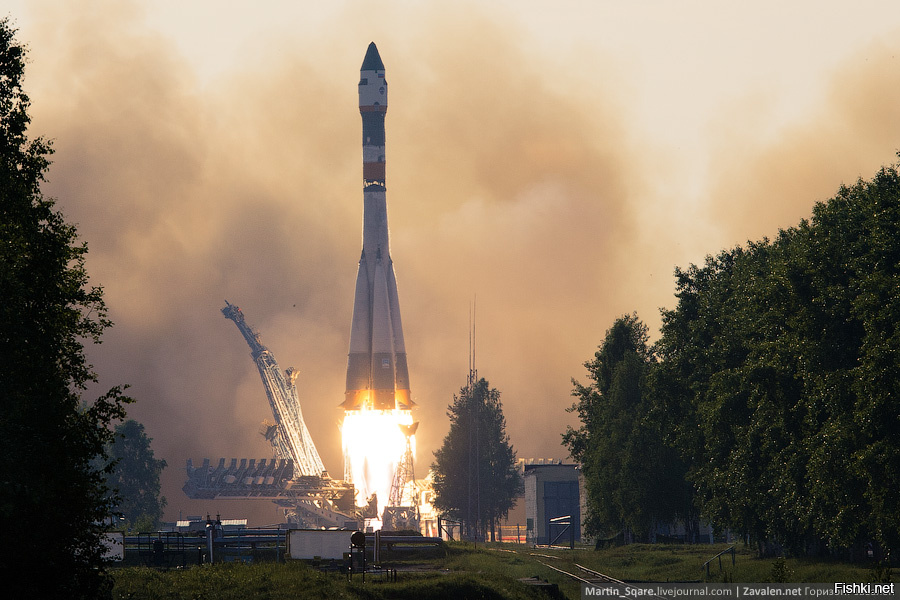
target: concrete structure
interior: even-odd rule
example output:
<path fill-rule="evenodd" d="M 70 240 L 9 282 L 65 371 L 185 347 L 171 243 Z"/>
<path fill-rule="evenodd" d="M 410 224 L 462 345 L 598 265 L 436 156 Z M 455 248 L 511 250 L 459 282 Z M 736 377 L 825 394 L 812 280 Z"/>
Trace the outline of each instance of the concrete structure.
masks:
<path fill-rule="evenodd" d="M 581 524 L 582 520 L 581 495 L 583 484 L 580 468 L 575 464 L 564 464 L 560 461 L 554 464 L 524 464 L 524 473 L 526 525 L 530 542 L 543 545 L 552 543 L 556 545 L 568 545 L 573 538 L 576 542 L 581 540 Z M 574 530 L 573 537 L 562 520 L 553 520 L 565 516 L 572 517 L 568 521 Z"/>

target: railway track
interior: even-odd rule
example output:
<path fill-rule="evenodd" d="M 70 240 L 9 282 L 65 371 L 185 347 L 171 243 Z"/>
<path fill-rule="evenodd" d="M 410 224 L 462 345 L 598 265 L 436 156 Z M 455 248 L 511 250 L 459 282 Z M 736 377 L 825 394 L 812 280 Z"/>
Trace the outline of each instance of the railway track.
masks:
<path fill-rule="evenodd" d="M 586 567 L 577 563 L 572 564 L 577 569 L 577 573 L 570 572 L 539 559 L 562 560 L 562 557 L 539 553 L 529 552 L 528 555 L 535 558 L 536 562 L 575 581 L 585 584 L 599 586 L 614 586 L 621 589 L 621 596 L 630 596 L 648 598 L 664 598 L 655 594 L 648 594 L 645 588 L 638 587 Z M 516 553 L 515 551 L 503 549 L 493 549 L 498 551 Z"/>
<path fill-rule="evenodd" d="M 607 586 L 612 585 L 621 589 L 621 596 L 631 595 L 649 598 L 661 598 L 660 596 L 647 594 L 645 590 L 632 585 L 586 567 L 577 563 L 573 563 L 578 570 L 577 574 L 565 570 L 546 563 L 542 561 L 537 561 L 542 565 L 581 583 L 598 586 Z M 635 594 L 638 590 L 641 594 Z M 633 592 L 628 594 L 629 589 Z"/>

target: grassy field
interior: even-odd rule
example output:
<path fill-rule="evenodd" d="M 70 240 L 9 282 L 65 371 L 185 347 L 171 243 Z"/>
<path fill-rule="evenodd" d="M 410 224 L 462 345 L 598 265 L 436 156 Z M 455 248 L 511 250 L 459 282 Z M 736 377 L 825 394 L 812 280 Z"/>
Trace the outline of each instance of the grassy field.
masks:
<path fill-rule="evenodd" d="M 789 582 L 867 581 L 871 570 L 864 566 L 817 559 L 758 559 L 754 550 L 736 544 L 734 565 L 730 554 L 721 556 L 721 570 L 719 558 L 710 564 L 708 577 L 703 564 L 717 554 L 729 548 L 731 544 L 699 545 L 634 544 L 599 550 L 528 550 L 530 554 L 541 553 L 556 557 L 559 562 L 570 566 L 577 563 L 624 581 L 643 582 L 697 581 L 708 582 L 769 582 L 778 579 L 776 564 L 781 560 Z"/>
<path fill-rule="evenodd" d="M 866 582 L 872 580 L 873 570 L 864 566 L 808 559 L 758 559 L 752 551 L 737 545 L 734 565 L 730 555 L 723 556 L 721 571 L 718 560 L 712 562 L 708 578 L 702 564 L 729 545 L 698 546 L 637 544 L 596 551 L 587 549 L 565 550 L 494 544 L 475 548 L 470 544 L 449 544 L 444 557 L 398 562 L 399 574 L 396 582 L 383 581 L 368 575 L 365 584 L 358 575 L 352 582 L 339 573 L 322 573 L 300 562 L 209 565 L 165 572 L 133 567 L 115 570 L 114 598 L 140 600 L 167 598 L 182 600 L 279 599 L 398 599 L 547 599 L 547 594 L 518 582 L 518 578 L 535 577 L 557 584 L 563 598 L 580 599 L 580 585 L 546 565 L 574 573 L 576 563 L 625 581 L 652 581 L 769 582 L 784 578 L 792 582 Z"/>
<path fill-rule="evenodd" d="M 527 587 L 505 574 L 468 572 L 400 574 L 395 582 L 388 582 L 368 575 L 364 584 L 359 576 L 350 581 L 341 574 L 319 572 L 301 562 L 263 563 L 252 564 L 230 563 L 202 566 L 162 573 L 142 567 L 129 567 L 116 572 L 113 594 L 114 599 L 153 600 L 162 599 L 185 600 L 334 600 L 338 599 L 395 600 L 458 599 L 475 598 L 487 600 L 546 600 L 547 596 L 536 590 Z"/>

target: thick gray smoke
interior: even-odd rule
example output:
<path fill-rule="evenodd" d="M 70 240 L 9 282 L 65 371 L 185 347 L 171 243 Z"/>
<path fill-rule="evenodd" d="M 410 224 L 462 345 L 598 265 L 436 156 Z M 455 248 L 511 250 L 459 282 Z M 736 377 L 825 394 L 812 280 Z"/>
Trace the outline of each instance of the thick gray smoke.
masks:
<path fill-rule="evenodd" d="M 153 436 L 156 454 L 170 463 L 163 480 L 169 518 L 209 512 L 273 523 L 278 515 L 271 503 L 190 502 L 181 494 L 185 458 L 268 457 L 270 450 L 256 428 L 271 416 L 258 374 L 238 330 L 218 312 L 226 299 L 240 306 L 284 368 L 297 366 L 304 415 L 328 470 L 341 476 L 339 424 L 362 214 L 361 139 L 355 83 L 366 46 L 374 37 L 386 65 L 391 94 L 386 122 L 389 219 L 419 432 L 417 474 L 422 477 L 448 428 L 445 409 L 467 377 L 470 304 L 477 295 L 477 368 L 502 393 L 511 441 L 521 457 L 566 457 L 559 436 L 572 420 L 570 389 L 615 317 L 636 310 L 655 332 L 659 306 L 674 306 L 672 270 L 720 249 L 794 224 L 840 185 L 892 161 L 898 138 L 896 48 L 874 48 L 864 69 L 850 63 L 816 113 L 768 140 L 738 127 L 722 127 L 711 181 L 698 198 L 675 198 L 665 183 L 674 171 L 664 151 L 628 128 L 628 101 L 612 55 L 592 57 L 593 73 L 574 73 L 538 51 L 514 28 L 471 7 L 413 12 L 401 35 L 376 37 L 361 20 L 338 16 L 318 35 L 263 40 L 234 68 L 209 79 L 191 71 L 171 41 L 151 30 L 134 6 L 98 1 L 39 13 L 20 34 L 31 47 L 28 87 L 33 100 L 33 134 L 54 138 L 56 151 L 47 189 L 90 246 L 88 270 L 105 291 L 115 326 L 91 355 L 104 387 L 127 382 L 138 402 L 129 411 Z M 756 117 L 745 106 L 722 109 L 721 123 Z"/>

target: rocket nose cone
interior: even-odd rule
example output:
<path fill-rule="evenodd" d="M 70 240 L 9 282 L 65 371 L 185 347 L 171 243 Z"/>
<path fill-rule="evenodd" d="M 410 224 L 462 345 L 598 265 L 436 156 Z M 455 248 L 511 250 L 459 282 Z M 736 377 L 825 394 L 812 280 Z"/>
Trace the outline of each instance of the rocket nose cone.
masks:
<path fill-rule="evenodd" d="M 361 71 L 370 70 L 384 70 L 384 66 L 374 41 L 369 44 L 363 63 L 362 62 Z"/>

